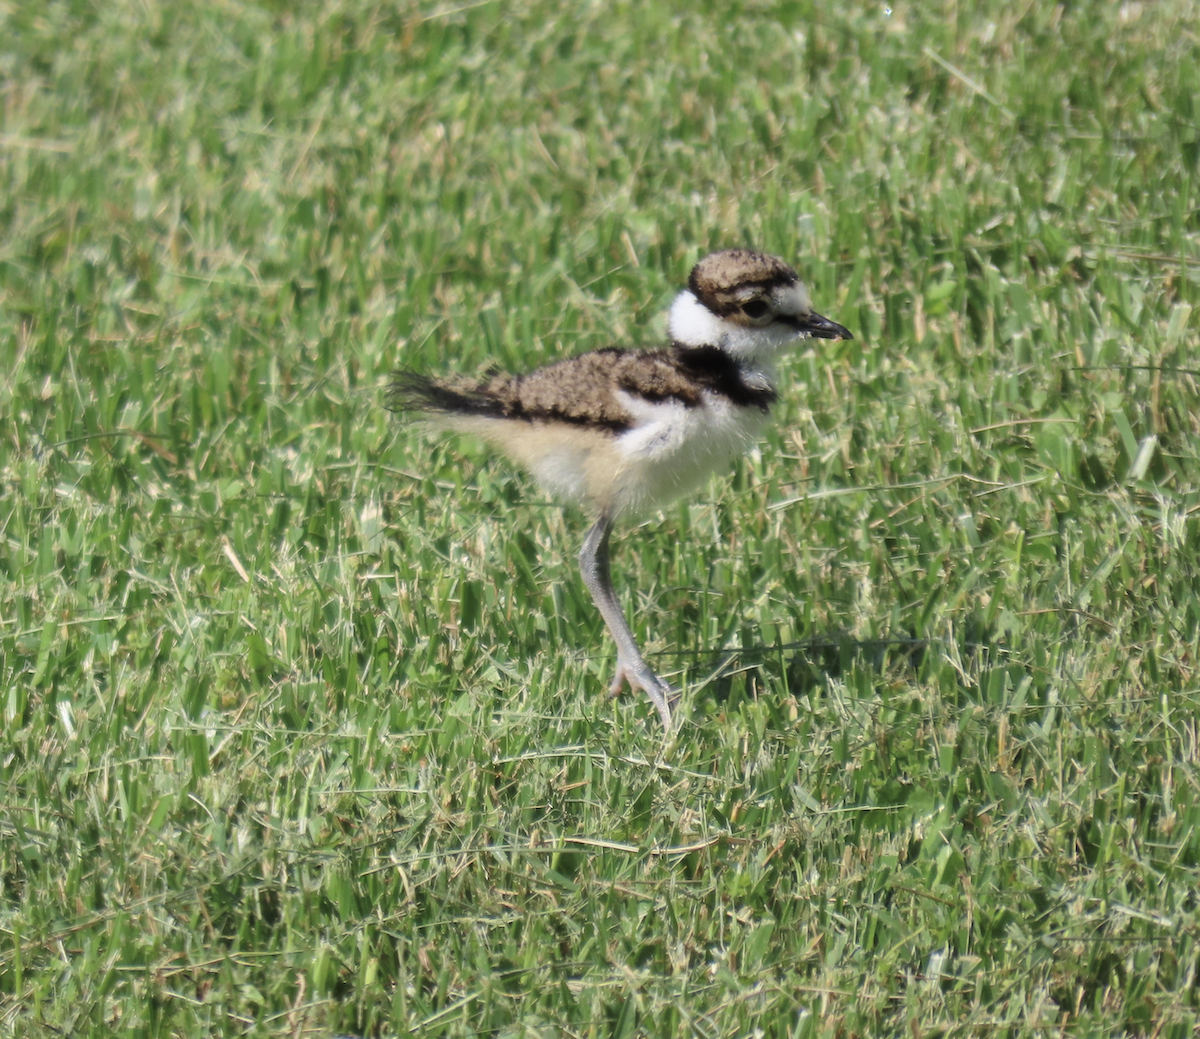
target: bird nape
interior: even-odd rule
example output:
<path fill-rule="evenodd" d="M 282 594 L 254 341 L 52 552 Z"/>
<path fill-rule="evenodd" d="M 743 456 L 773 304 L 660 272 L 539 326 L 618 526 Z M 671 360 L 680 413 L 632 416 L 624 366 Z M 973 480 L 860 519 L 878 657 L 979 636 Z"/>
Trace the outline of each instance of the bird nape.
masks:
<path fill-rule="evenodd" d="M 438 378 L 404 369 L 395 373 L 388 403 L 393 410 L 417 415 L 439 428 L 479 435 L 531 472 L 537 482 L 562 501 L 582 506 L 595 518 L 581 545 L 580 565 L 584 581 L 617 646 L 617 668 L 610 690 L 615 696 L 626 682 L 647 694 L 669 732 L 676 691 L 647 665 L 613 589 L 609 566 L 609 537 L 615 520 L 644 515 L 695 489 L 716 471 L 732 462 L 758 439 L 776 397 L 774 361 L 781 350 L 803 338 L 852 339 L 848 329 L 815 312 L 795 271 L 780 258 L 735 248 L 712 254 L 698 262 L 668 313 L 669 344 L 659 349 L 605 348 L 566 359 L 522 375 L 498 374 L 482 381 Z"/>

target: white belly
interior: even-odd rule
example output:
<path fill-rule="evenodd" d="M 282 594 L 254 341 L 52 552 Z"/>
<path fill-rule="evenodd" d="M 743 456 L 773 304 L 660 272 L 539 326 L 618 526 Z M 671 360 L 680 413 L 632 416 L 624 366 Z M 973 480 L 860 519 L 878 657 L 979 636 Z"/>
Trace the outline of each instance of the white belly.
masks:
<path fill-rule="evenodd" d="M 674 399 L 655 403 L 628 394 L 623 402 L 635 420 L 633 428 L 618 434 L 586 426 L 552 422 L 526 422 L 475 416 L 456 417 L 450 424 L 456 429 L 485 437 L 526 468 L 544 488 L 556 497 L 611 517 L 644 515 L 698 488 L 715 472 L 723 471 L 757 441 L 769 416 L 759 408 L 734 406 L 725 396 L 705 392 L 702 404 L 688 408 Z"/>
<path fill-rule="evenodd" d="M 617 436 L 615 443 L 618 467 L 613 484 L 610 507 L 614 514 L 641 514 L 658 508 L 702 486 L 713 473 L 724 470 L 758 440 L 769 416 L 759 408 L 735 406 L 724 396 L 706 393 L 701 406 L 688 408 L 676 400 L 653 403 L 631 398 L 626 404 L 639 422 L 634 428 Z"/>

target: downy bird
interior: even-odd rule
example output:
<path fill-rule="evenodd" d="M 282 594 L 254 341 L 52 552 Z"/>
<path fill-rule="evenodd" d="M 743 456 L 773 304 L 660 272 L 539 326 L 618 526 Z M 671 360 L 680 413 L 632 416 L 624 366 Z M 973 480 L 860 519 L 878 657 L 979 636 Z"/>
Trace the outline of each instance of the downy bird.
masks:
<path fill-rule="evenodd" d="M 389 403 L 394 410 L 418 414 L 439 428 L 478 435 L 530 471 L 536 481 L 558 499 L 584 507 L 593 519 L 579 554 L 583 579 L 617 645 L 617 666 L 610 690 L 616 696 L 626 681 L 647 694 L 669 732 L 675 690 L 649 667 L 625 618 L 610 578 L 608 537 L 616 520 L 640 517 L 693 490 L 752 446 L 761 434 L 777 395 L 774 363 L 781 350 L 807 338 L 852 339 L 848 329 L 814 311 L 797 273 L 783 259 L 742 248 L 710 254 L 697 264 L 669 310 L 667 345 L 656 349 L 609 347 L 568 358 L 523 374 L 498 374 L 478 382 L 401 370 L 394 374 Z"/>

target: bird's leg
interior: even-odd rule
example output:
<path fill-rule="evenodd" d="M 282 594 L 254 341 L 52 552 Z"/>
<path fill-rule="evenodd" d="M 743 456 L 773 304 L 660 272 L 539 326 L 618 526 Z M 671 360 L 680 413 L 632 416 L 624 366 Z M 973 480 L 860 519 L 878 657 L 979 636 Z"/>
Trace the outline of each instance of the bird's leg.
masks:
<path fill-rule="evenodd" d="M 612 520 L 602 515 L 587 532 L 580 553 L 580 566 L 584 580 L 617 646 L 618 652 L 617 671 L 610 690 L 613 696 L 618 694 L 624 681 L 644 691 L 653 703 L 667 731 L 671 730 L 672 718 L 669 697 L 675 693 L 672 687 L 656 675 L 645 661 L 625 618 L 611 583 L 608 546 Z"/>

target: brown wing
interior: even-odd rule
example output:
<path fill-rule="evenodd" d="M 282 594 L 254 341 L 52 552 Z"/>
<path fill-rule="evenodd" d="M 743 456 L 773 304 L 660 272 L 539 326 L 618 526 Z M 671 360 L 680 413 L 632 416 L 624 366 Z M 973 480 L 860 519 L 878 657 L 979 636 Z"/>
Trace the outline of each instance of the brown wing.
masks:
<path fill-rule="evenodd" d="M 617 394 L 621 391 L 653 401 L 676 397 L 689 405 L 699 403 L 697 387 L 688 380 L 668 351 L 631 351 L 610 347 L 561 361 L 523 376 L 499 375 L 479 389 L 480 393 L 502 404 L 506 416 L 597 425 L 617 431 L 629 428 L 635 421 Z"/>
<path fill-rule="evenodd" d="M 392 407 L 454 414 L 555 421 L 598 426 L 617 432 L 630 428 L 635 420 L 621 400 L 618 391 L 652 401 L 675 399 L 690 407 L 700 404 L 700 385 L 673 352 L 662 350 L 639 351 L 608 348 L 566 359 L 524 375 L 499 374 L 484 383 L 440 382 L 409 372 L 397 373 L 392 389 Z"/>

